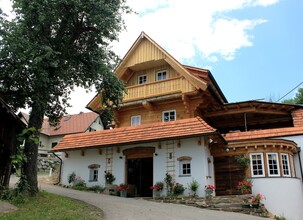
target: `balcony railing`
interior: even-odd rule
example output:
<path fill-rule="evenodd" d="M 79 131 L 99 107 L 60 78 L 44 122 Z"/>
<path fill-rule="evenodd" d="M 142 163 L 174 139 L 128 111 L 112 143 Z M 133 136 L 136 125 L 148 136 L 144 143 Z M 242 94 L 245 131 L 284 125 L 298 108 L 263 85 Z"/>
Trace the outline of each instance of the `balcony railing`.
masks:
<path fill-rule="evenodd" d="M 123 102 L 127 102 L 141 99 L 153 97 L 170 94 L 180 93 L 184 93 L 188 92 L 195 91 L 195 89 L 186 79 L 182 77 L 177 77 L 179 78 L 174 78 L 166 80 L 160 81 L 156 81 L 151 83 L 132 86 L 126 87 L 127 92 L 124 96 Z"/>

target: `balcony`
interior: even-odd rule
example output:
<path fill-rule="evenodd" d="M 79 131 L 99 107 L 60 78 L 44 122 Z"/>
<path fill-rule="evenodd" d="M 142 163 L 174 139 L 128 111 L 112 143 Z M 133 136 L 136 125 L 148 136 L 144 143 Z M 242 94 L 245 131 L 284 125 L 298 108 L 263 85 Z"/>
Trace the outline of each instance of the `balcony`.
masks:
<path fill-rule="evenodd" d="M 174 78 L 166 80 L 149 83 L 126 87 L 127 92 L 128 93 L 124 95 L 123 102 L 128 102 L 132 101 L 137 100 L 154 97 L 171 94 L 181 93 L 185 93 L 195 91 L 195 89 L 186 79 L 182 77 L 177 77 L 179 78 Z"/>

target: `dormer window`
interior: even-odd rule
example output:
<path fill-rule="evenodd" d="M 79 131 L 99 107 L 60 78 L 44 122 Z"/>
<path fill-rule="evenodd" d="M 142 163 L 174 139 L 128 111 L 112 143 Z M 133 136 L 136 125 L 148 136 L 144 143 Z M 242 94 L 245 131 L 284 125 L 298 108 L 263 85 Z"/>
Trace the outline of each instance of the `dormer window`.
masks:
<path fill-rule="evenodd" d="M 140 75 L 142 76 L 138 76 L 138 84 L 146 84 L 147 82 L 147 76 L 145 75 Z"/>
<path fill-rule="evenodd" d="M 160 71 L 156 73 L 156 80 L 158 81 L 162 80 L 166 80 L 167 78 L 167 71 L 166 70 L 164 71 Z"/>

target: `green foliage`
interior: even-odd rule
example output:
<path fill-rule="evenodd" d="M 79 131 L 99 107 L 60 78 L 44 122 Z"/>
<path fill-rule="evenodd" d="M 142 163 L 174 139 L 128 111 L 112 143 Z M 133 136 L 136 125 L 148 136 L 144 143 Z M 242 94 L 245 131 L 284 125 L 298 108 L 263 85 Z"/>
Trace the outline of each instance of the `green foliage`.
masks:
<path fill-rule="evenodd" d="M 248 158 L 246 155 L 236 155 L 235 158 L 236 162 L 238 163 L 245 168 L 247 168 L 249 166 L 250 162 L 249 156 Z"/>
<path fill-rule="evenodd" d="M 25 195 L 21 192 L 20 192 L 18 188 L 14 189 L 4 188 L 1 192 L 0 196 L 0 200 L 4 200 L 9 202 L 15 205 L 19 205 L 25 203 L 27 200 Z"/>
<path fill-rule="evenodd" d="M 65 197 L 44 192 L 39 192 L 36 197 L 25 197 L 25 203 L 14 204 L 20 209 L 18 211 L 5 214 L 0 214 L 0 219 L 12 220 L 19 219 L 68 219 L 87 220 L 91 220 L 102 219 L 103 214 L 101 210 L 95 207 L 82 202 Z"/>
<path fill-rule="evenodd" d="M 166 173 L 166 175 L 164 179 L 164 181 L 166 185 L 168 195 L 172 194 L 172 190 L 174 183 L 173 184 L 172 176 L 170 174 Z"/>
<path fill-rule="evenodd" d="M 73 183 L 76 177 L 76 176 L 75 172 L 72 172 L 72 173 L 68 175 L 68 182 L 69 184 Z"/>
<path fill-rule="evenodd" d="M 287 219 L 283 216 L 276 216 L 275 214 L 274 219 L 277 220 L 285 220 Z"/>
<path fill-rule="evenodd" d="M 290 99 L 283 100 L 282 103 L 287 104 L 303 104 L 303 87 L 301 88 L 299 88 L 294 98 Z"/>
<path fill-rule="evenodd" d="M 112 173 L 110 172 L 105 172 L 105 175 L 104 176 L 106 184 L 112 184 L 116 179 Z"/>
<path fill-rule="evenodd" d="M 48 116 L 50 124 L 55 125 L 66 111 L 69 106 L 70 93 L 77 86 L 90 89 L 94 86 L 102 95 L 103 117 L 107 117 L 110 122 L 113 117 L 113 109 L 118 108 L 124 92 L 124 83 L 113 74 L 113 70 L 119 60 L 110 47 L 110 43 L 118 39 L 118 34 L 124 27 L 122 14 L 131 12 L 123 0 L 106 1 L 102 0 L 88 0 L 84 1 L 74 0 L 13 0 L 13 10 L 16 16 L 14 20 L 9 20 L 0 12 L 0 95 L 9 105 L 15 109 L 27 107 L 31 109 L 28 125 L 36 129 L 33 133 L 38 137 L 38 130 L 41 128 L 44 116 Z M 38 191 L 37 182 L 37 173 L 35 169 L 37 161 L 37 152 L 38 144 L 36 139 L 32 140 L 28 137 L 24 149 L 27 160 L 23 164 L 23 173 L 30 186 L 30 191 L 33 195 Z M 21 161 L 16 156 L 13 161 Z"/>
<path fill-rule="evenodd" d="M 194 179 L 192 179 L 192 180 L 188 185 L 189 188 L 193 194 L 193 197 L 196 197 L 197 191 L 200 185 L 198 181 Z"/>
<path fill-rule="evenodd" d="M 172 187 L 173 193 L 173 195 L 177 196 L 182 195 L 185 190 L 184 186 L 182 184 L 178 183 L 177 183 Z"/>
<path fill-rule="evenodd" d="M 97 193 L 101 193 L 106 189 L 102 186 L 98 185 L 93 185 L 95 186 L 88 187 L 89 192 L 90 191 L 93 191 Z"/>

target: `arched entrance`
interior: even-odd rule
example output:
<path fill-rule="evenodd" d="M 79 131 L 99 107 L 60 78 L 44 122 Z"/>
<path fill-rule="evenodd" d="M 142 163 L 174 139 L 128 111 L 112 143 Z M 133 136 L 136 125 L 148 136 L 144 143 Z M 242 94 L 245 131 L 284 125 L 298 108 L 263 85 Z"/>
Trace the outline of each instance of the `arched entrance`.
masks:
<path fill-rule="evenodd" d="M 122 151 L 126 158 L 126 180 L 130 187 L 134 187 L 136 192 L 133 196 L 152 197 L 152 191 L 150 188 L 153 184 L 153 154 L 155 151 L 155 147 L 136 147 L 128 149 Z"/>

